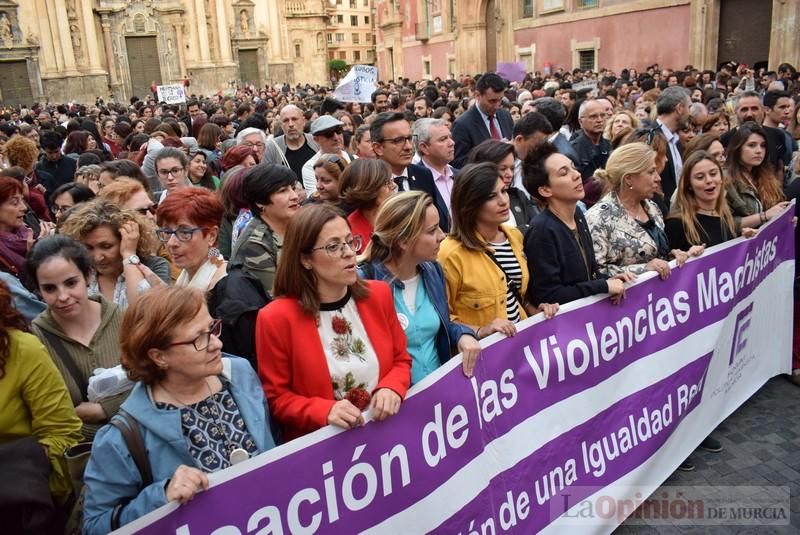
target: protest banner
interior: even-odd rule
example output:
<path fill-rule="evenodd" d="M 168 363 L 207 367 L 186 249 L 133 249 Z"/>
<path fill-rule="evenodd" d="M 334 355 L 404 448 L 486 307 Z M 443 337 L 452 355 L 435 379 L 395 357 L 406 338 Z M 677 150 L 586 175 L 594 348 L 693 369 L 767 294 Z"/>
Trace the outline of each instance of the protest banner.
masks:
<path fill-rule="evenodd" d="M 349 431 L 325 428 L 211 476 L 212 486 L 184 507 L 171 503 L 122 528 L 119 533 L 167 534 L 432 533 L 515 533 L 554 532 L 609 533 L 634 510 L 622 507 L 653 492 L 722 420 L 754 394 L 770 377 L 790 371 L 794 264 L 793 206 L 748 240 L 738 239 L 713 248 L 676 270 L 664 281 L 647 274 L 629 290 L 621 305 L 612 305 L 607 297 L 596 296 L 565 305 L 554 319 L 531 318 L 521 323 L 517 335 L 508 339 L 497 335 L 486 341 L 473 378 L 465 379 L 455 358 L 414 387 L 396 417 Z M 591 509 L 600 495 L 606 504 L 621 504 L 611 515 Z"/>
<path fill-rule="evenodd" d="M 169 104 L 186 103 L 186 94 L 183 85 L 179 84 L 173 84 L 169 85 L 157 85 L 157 97 L 159 102 L 163 102 Z"/>
<path fill-rule="evenodd" d="M 343 102 L 354 102 L 367 103 L 371 102 L 371 95 L 377 89 L 378 71 L 377 67 L 362 65 L 355 65 L 339 83 L 334 92 L 334 97 Z"/>

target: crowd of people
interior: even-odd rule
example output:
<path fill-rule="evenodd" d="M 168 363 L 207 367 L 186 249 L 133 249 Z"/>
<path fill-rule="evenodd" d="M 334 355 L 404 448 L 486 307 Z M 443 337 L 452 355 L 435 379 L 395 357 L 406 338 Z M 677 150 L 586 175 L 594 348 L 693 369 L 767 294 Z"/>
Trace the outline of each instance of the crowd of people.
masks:
<path fill-rule="evenodd" d="M 179 106 L 132 98 L 130 103 L 36 105 L 0 113 L 0 401 L 0 463 L 4 468 L 2 518 L 13 532 L 52 533 L 62 527 L 104 534 L 174 500 L 184 504 L 208 486 L 208 475 L 327 425 L 349 429 L 397 415 L 408 390 L 460 352 L 464 376 L 471 376 L 481 354 L 480 340 L 495 334 L 515 336 L 519 322 L 537 313 L 552 319 L 562 305 L 586 296 L 607 294 L 618 305 L 637 276 L 653 271 L 662 279 L 709 247 L 743 236 L 749 238 L 800 194 L 798 73 L 786 63 L 775 72 L 726 63 L 717 71 L 659 69 L 535 74 L 512 84 L 492 72 L 456 80 L 382 82 L 368 103 L 341 103 L 324 88 L 286 85 L 196 97 Z M 36 469 L 19 473 L 30 485 L 13 478 L 21 455 Z M 796 347 L 791 380 L 800 385 L 800 361 Z M 711 435 L 698 446 L 720 452 Z"/>

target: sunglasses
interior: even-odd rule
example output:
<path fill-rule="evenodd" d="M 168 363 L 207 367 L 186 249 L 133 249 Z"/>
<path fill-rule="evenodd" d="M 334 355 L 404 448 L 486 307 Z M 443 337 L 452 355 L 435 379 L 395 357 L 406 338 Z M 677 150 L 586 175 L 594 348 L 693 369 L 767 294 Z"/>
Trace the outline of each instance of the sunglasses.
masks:
<path fill-rule="evenodd" d="M 153 204 L 150 205 L 150 206 L 142 208 L 135 209 L 135 211 L 142 215 L 147 215 L 148 213 L 152 215 L 155 215 L 157 211 L 157 205 Z"/>
<path fill-rule="evenodd" d="M 343 128 L 336 128 L 336 129 L 324 131 L 317 134 L 327 138 L 331 138 L 335 135 L 342 135 L 343 133 Z"/>

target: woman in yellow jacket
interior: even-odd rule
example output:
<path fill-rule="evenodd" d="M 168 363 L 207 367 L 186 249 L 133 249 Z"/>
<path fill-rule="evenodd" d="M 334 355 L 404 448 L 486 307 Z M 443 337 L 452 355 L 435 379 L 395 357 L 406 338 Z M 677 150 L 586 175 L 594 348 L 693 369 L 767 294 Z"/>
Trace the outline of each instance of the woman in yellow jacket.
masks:
<path fill-rule="evenodd" d="M 465 166 L 455 180 L 451 198 L 452 223 L 450 235 L 442 243 L 438 257 L 445 274 L 451 320 L 468 325 L 482 338 L 498 332 L 512 337 L 516 332 L 515 323 L 542 310 L 548 318 L 558 311 L 558 305 L 544 304 L 538 309 L 525 301 L 529 277 L 523 250 L 523 236 L 514 226 L 505 224 L 509 218 L 510 201 L 507 189 L 495 163 L 479 163 Z"/>
<path fill-rule="evenodd" d="M 0 410 L 0 451 L 7 452 L 12 443 L 33 437 L 41 449 L 42 461 L 49 460 L 49 469 L 45 466 L 39 475 L 48 479 L 51 496 L 57 505 L 65 504 L 73 488 L 63 458 L 66 449 L 78 443 L 81 438 L 81 422 L 75 414 L 64 380 L 41 342 L 30 332 L 27 322 L 14 307 L 10 293 L 6 285 L 0 282 Z M 9 533 L 16 532 L 16 526 L 29 525 L 30 519 L 23 519 L 25 512 L 24 495 L 31 490 L 32 481 L 4 480 L 4 491 L 13 492 L 12 485 L 29 485 L 17 498 L 16 506 L 9 510 L 8 503 L 1 504 L 3 522 Z M 27 477 L 36 477 L 30 467 L 37 459 L 26 459 L 29 464 Z M 7 458 L 5 462 L 16 462 Z M 16 447 L 14 451 L 23 451 Z M 34 446 L 34 454 L 38 448 Z"/>

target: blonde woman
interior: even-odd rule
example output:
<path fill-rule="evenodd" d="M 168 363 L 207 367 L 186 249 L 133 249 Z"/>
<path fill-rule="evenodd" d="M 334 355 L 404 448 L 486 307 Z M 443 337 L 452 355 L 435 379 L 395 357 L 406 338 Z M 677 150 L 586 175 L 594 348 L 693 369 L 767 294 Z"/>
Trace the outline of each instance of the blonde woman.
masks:
<path fill-rule="evenodd" d="M 627 128 L 631 130 L 637 129 L 640 125 L 640 121 L 634 113 L 628 110 L 625 109 L 616 111 L 607 122 L 604 130 L 603 137 L 609 141 L 614 139 L 622 130 Z"/>
<path fill-rule="evenodd" d="M 626 272 L 637 274 L 655 270 L 663 280 L 670 275 L 669 257 L 673 256 L 681 266 L 690 256 L 696 256 L 702 253 L 703 247 L 693 247 L 687 252 L 676 249 L 670 250 L 668 240 L 664 230 L 663 216 L 657 205 L 651 200 L 660 188 L 660 177 L 657 171 L 656 154 L 647 144 L 637 142 L 622 146 L 612 153 L 604 170 L 597 170 L 596 176 L 607 183 L 607 194 L 585 214 L 591 232 L 596 260 L 600 272 L 610 277 Z"/>
<path fill-rule="evenodd" d="M 411 383 L 415 384 L 451 358 L 451 348 L 456 348 L 463 358 L 462 368 L 465 375 L 471 376 L 481 349 L 476 336 L 469 327 L 450 321 L 443 269 L 436 261 L 440 245 L 445 236 L 439 226 L 438 212 L 430 196 L 421 190 L 401 193 L 387 200 L 380 209 L 370 241 L 366 249 L 365 262 L 358 268 L 361 278 L 383 281 L 390 285 L 400 323 L 406 334 L 408 351 L 412 358 Z"/>

